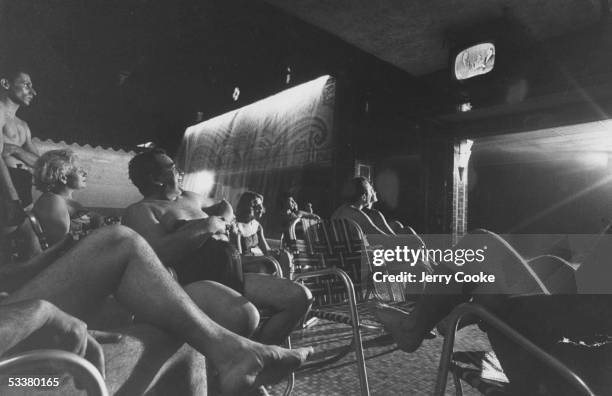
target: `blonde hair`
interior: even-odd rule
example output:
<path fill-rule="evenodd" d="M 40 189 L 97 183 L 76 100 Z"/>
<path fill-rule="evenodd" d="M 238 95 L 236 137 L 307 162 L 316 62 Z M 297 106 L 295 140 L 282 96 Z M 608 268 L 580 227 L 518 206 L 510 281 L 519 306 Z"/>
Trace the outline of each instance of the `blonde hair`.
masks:
<path fill-rule="evenodd" d="M 66 177 L 77 169 L 75 164 L 78 159 L 77 155 L 73 151 L 65 149 L 47 151 L 39 157 L 34 166 L 34 183 L 37 189 L 42 192 L 49 192 L 61 185 L 61 178 Z"/>

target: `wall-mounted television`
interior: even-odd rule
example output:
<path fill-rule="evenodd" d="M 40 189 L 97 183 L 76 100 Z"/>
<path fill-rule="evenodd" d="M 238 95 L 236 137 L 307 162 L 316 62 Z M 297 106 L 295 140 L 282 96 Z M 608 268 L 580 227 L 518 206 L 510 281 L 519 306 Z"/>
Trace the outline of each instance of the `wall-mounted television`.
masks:
<path fill-rule="evenodd" d="M 494 69 L 495 62 L 496 47 L 494 41 L 487 41 L 467 46 L 463 48 L 459 48 L 454 54 L 454 60 L 452 63 L 452 70 L 453 76 L 456 80 L 461 81 L 489 73 Z"/>

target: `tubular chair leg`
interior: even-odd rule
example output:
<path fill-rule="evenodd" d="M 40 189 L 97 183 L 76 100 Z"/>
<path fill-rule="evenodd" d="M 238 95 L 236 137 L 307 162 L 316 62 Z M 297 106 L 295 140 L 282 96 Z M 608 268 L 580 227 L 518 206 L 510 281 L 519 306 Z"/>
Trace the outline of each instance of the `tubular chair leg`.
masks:
<path fill-rule="evenodd" d="M 328 268 L 325 269 L 298 274 L 295 278 L 296 281 L 302 279 L 312 278 L 329 275 L 334 275 L 338 277 L 342 280 L 347 291 L 349 301 L 350 315 L 352 325 L 358 373 L 360 381 L 361 393 L 362 396 L 370 396 L 363 346 L 360 328 L 359 316 L 356 303 L 356 297 L 353 284 L 347 273 L 337 268 Z"/>
<path fill-rule="evenodd" d="M 460 378 L 453 372 L 453 374 L 452 372 L 455 389 L 455 392 L 456 396 L 463 396 L 463 390 Z"/>
<path fill-rule="evenodd" d="M 47 363 L 51 363 L 57 368 L 69 372 L 81 381 L 87 394 L 93 396 L 107 396 L 109 395 L 103 378 L 99 371 L 88 361 L 78 355 L 64 351 L 58 350 L 35 350 L 5 359 L 0 362 L 0 373 L 4 374 L 12 370 L 23 368 L 33 364 Z"/>
<path fill-rule="evenodd" d="M 286 387 L 283 394 L 285 396 L 289 396 L 291 395 L 295 385 L 295 373 L 292 371 L 288 378 Z M 290 337 L 287 337 L 286 344 L 287 349 L 292 349 L 291 341 Z"/>
<path fill-rule="evenodd" d="M 451 325 L 444 341 L 442 354 L 440 361 L 434 396 L 444 396 L 448 373 L 452 364 L 451 360 L 455 337 L 459 321 L 466 315 L 474 315 L 489 325 L 495 328 L 528 352 L 536 359 L 538 359 L 564 379 L 568 385 L 578 392 L 577 395 L 596 396 L 585 382 L 560 361 L 543 350 L 519 333 L 503 321 L 478 304 L 469 303 L 465 303 L 458 306 L 451 314 Z"/>

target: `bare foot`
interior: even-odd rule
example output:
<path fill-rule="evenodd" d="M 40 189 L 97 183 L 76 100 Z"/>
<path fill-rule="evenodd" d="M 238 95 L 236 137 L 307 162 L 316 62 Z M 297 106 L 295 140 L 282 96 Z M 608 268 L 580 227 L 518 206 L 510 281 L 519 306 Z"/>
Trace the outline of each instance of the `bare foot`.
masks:
<path fill-rule="evenodd" d="M 218 367 L 220 387 L 224 395 L 243 395 L 247 391 L 261 385 L 276 383 L 295 370 L 306 361 L 309 355 L 313 352 L 312 348 L 287 349 L 276 346 L 265 345 L 249 341 L 249 343 L 245 344 L 241 353 L 233 354 L 228 361 Z"/>
<path fill-rule="evenodd" d="M 379 303 L 374 311 L 375 315 L 389 333 L 390 333 L 400 349 L 407 352 L 413 352 L 417 350 L 429 332 L 428 330 L 419 330 L 415 321 L 414 316 L 400 309 Z"/>

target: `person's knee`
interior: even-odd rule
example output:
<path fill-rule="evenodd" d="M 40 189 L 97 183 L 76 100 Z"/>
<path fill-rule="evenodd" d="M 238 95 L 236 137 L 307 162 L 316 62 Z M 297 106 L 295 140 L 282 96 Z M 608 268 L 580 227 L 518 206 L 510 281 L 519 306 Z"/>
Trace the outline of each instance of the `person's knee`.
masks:
<path fill-rule="evenodd" d="M 115 225 L 117 226 L 104 227 L 104 230 L 108 229 L 108 231 L 111 235 L 113 243 L 120 251 L 132 254 L 138 254 L 145 250 L 150 250 L 150 247 L 144 238 L 140 236 L 137 232 L 127 227 L 120 225 Z"/>
<path fill-rule="evenodd" d="M 234 312 L 236 318 L 238 318 L 236 327 L 239 328 L 235 332 L 246 337 L 250 337 L 254 333 L 257 328 L 259 324 L 260 318 L 259 312 L 253 304 L 249 303 L 244 303 L 246 304 L 237 305 L 232 308 L 233 314 Z"/>
<path fill-rule="evenodd" d="M 89 237 L 84 240 L 92 239 L 96 239 L 100 240 L 105 245 L 112 245 L 116 246 L 127 241 L 137 241 L 140 237 L 136 232 L 127 227 L 120 225 L 114 225 L 101 228 L 97 230 Z"/>
<path fill-rule="evenodd" d="M 287 298 L 289 308 L 299 316 L 303 316 L 311 306 L 313 299 L 312 293 L 308 288 L 301 284 L 293 281 L 293 286 L 291 292 Z"/>

